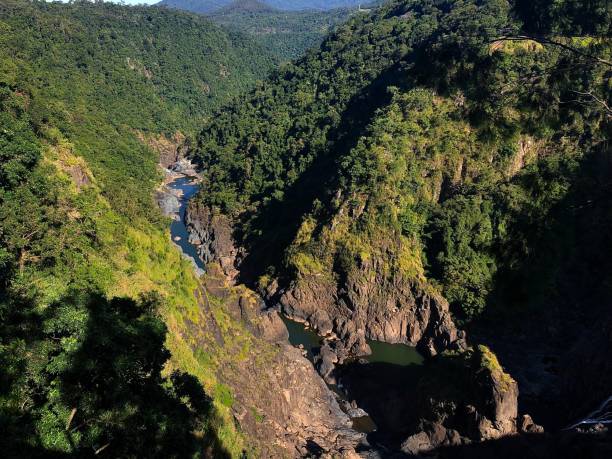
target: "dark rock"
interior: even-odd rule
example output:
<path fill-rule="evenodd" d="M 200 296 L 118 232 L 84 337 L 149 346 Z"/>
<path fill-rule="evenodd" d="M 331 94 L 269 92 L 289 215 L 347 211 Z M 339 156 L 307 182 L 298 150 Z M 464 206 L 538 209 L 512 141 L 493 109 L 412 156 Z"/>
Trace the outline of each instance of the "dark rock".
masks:
<path fill-rule="evenodd" d="M 225 275 L 231 280 L 235 279 L 238 273 L 235 263 L 238 252 L 235 247 L 232 232 L 232 226 L 228 217 L 212 210 L 206 206 L 201 205 L 195 200 L 191 200 L 187 208 L 185 218 L 187 229 L 190 235 L 189 241 L 192 243 L 198 242 L 197 250 L 198 254 L 205 264 L 207 264 L 213 261 L 218 261 Z"/>
<path fill-rule="evenodd" d="M 305 276 L 292 283 L 289 288 L 270 297 L 278 298 L 282 308 L 289 316 L 298 317 L 312 322 L 314 327 L 323 334 L 333 332 L 344 342 L 347 355 L 367 355 L 370 351 L 366 342 L 366 338 L 392 343 L 401 343 L 418 346 L 421 351 L 428 355 L 434 355 L 441 350 L 446 349 L 458 341 L 457 331 L 451 319 L 447 302 L 440 296 L 431 292 L 427 292 L 419 285 L 398 275 L 390 280 L 378 273 L 383 269 L 376 264 L 369 266 L 367 272 L 347 276 L 346 288 L 340 290 L 335 283 L 317 276 Z M 465 347 L 465 338 L 463 334 L 455 348 Z M 338 353 L 339 359 L 343 361 L 344 356 Z"/>
<path fill-rule="evenodd" d="M 315 357 L 315 364 L 317 369 L 319 373 L 324 379 L 324 380 L 330 384 L 334 384 L 335 382 L 334 378 L 332 377 L 332 373 L 335 367 L 335 365 L 338 361 L 338 357 L 332 348 L 328 344 L 324 344 L 321 348 L 319 352 Z"/>

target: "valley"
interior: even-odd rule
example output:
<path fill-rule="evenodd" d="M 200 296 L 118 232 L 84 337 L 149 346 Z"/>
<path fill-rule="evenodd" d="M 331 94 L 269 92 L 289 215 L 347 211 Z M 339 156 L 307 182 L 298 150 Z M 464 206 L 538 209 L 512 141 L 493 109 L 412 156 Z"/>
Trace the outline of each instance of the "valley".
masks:
<path fill-rule="evenodd" d="M 356 2 L 246 1 L 174 1 L 151 7 L 80 1 L 68 3 L 0 0 L 0 446 L 5 457 L 406 458 L 608 458 L 612 453 L 610 398 L 612 387 L 612 326 L 610 248 L 612 241 L 612 160 L 609 139 L 612 123 L 611 13 L 606 1 L 390 0 L 370 6 Z"/>

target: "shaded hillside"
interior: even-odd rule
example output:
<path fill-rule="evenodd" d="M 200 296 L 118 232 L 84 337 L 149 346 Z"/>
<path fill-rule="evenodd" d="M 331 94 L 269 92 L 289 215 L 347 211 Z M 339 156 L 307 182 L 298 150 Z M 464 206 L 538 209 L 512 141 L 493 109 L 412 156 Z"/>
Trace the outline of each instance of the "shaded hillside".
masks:
<path fill-rule="evenodd" d="M 287 11 L 318 10 L 322 11 L 340 8 L 355 7 L 361 4 L 369 3 L 356 0 L 261 0 L 261 3 L 278 10 Z M 157 5 L 194 12 L 200 14 L 205 14 L 214 13 L 234 3 L 234 0 L 161 0 Z"/>
<path fill-rule="evenodd" d="M 199 14 L 208 14 L 218 10 L 231 4 L 234 0 L 162 0 L 156 5 L 181 10 L 188 11 Z"/>
<path fill-rule="evenodd" d="M 237 0 L 220 9 L 215 11 L 214 14 L 218 15 L 220 14 L 243 13 L 268 13 L 278 11 L 274 8 L 261 1 L 257 0 Z"/>
<path fill-rule="evenodd" d="M 258 287 L 270 304 L 312 325 L 322 333 L 338 335 L 337 356 L 367 352 L 365 338 L 418 345 L 430 355 L 459 345 L 461 335 L 453 330 L 446 311 L 449 304 L 454 322 L 468 329 L 468 339 L 485 339 L 517 378 L 525 401 L 545 404 L 546 393 L 557 403 L 570 400 L 552 389 L 563 383 L 571 387 L 573 366 L 586 351 L 603 373 L 608 347 L 591 348 L 580 340 L 584 333 L 606 342 L 609 302 L 593 302 L 610 284 L 598 252 L 609 232 L 606 192 L 611 180 L 609 168 L 610 92 L 610 11 L 603 2 L 562 2 L 512 3 L 501 0 L 477 1 L 395 1 L 389 2 L 367 16 L 354 17 L 303 58 L 284 66 L 249 95 L 227 108 L 203 128 L 193 155 L 206 169 L 199 207 L 234 229 L 235 263 L 243 282 Z M 574 414 L 606 394 L 595 373 L 572 388 Z M 525 363 L 531 354 L 539 356 L 537 388 Z M 547 363 L 549 348 L 557 349 L 552 370 Z M 523 334 L 519 350 L 512 341 L 519 330 Z M 588 380 L 599 387 L 597 394 L 588 393 Z"/>

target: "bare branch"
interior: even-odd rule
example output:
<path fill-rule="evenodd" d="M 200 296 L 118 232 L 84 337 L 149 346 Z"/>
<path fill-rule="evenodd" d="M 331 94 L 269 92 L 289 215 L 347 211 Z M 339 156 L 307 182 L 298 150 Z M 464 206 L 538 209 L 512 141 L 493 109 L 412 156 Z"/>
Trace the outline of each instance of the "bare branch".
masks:
<path fill-rule="evenodd" d="M 573 90 L 570 92 L 583 96 L 587 96 L 599 104 L 604 108 L 608 115 L 612 115 L 612 110 L 608 104 L 602 99 L 596 96 L 591 92 L 587 92 L 573 91 Z"/>
<path fill-rule="evenodd" d="M 110 445 L 110 442 L 97 449 L 94 454 L 97 455 L 105 449 Z"/>

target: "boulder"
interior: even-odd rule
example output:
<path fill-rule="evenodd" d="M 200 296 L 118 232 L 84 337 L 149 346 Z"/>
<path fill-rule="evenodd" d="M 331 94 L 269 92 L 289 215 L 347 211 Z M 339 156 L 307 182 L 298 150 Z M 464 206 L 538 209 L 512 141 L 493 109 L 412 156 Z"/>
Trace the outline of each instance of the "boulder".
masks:
<path fill-rule="evenodd" d="M 328 344 L 324 344 L 321 348 L 319 352 L 315 357 L 315 365 L 319 373 L 328 384 L 335 384 L 335 380 L 332 375 L 335 365 L 338 361 L 338 357 L 332 348 Z"/>
<path fill-rule="evenodd" d="M 235 246 L 232 233 L 233 231 L 231 223 L 228 217 L 213 210 L 199 203 L 195 200 L 191 200 L 188 205 L 186 212 L 185 219 L 186 226 L 190 235 L 189 242 L 192 243 L 198 242 L 197 251 L 205 265 L 216 260 L 221 267 L 226 277 L 230 280 L 234 280 L 238 273 L 235 264 L 238 251 Z"/>
<path fill-rule="evenodd" d="M 525 414 L 521 416 L 519 423 L 519 428 L 520 432 L 530 434 L 539 434 L 544 433 L 544 429 L 542 426 L 535 424 L 533 420 L 529 414 Z"/>

